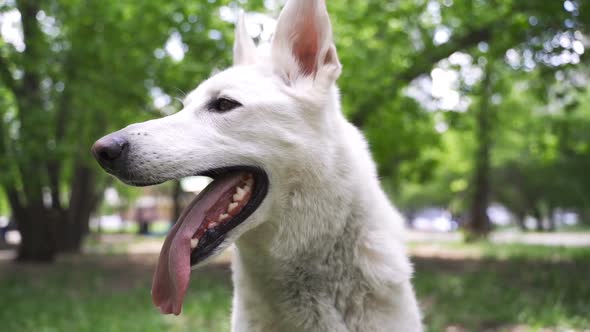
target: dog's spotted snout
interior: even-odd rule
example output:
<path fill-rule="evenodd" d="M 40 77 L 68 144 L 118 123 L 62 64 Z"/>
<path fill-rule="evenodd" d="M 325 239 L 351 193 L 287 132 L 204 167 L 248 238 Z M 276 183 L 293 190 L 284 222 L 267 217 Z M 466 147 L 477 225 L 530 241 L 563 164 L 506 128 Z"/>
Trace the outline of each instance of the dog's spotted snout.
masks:
<path fill-rule="evenodd" d="M 108 135 L 98 140 L 92 147 L 92 153 L 97 160 L 103 167 L 110 168 L 115 168 L 115 166 L 125 160 L 129 149 L 129 142 L 123 135 L 115 133 L 115 134 Z"/>

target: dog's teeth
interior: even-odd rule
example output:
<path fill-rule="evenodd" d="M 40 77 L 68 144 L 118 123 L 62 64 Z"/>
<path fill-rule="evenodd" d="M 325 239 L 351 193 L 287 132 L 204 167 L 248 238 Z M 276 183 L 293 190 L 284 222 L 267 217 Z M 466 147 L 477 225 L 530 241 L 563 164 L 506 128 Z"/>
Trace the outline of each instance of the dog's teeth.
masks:
<path fill-rule="evenodd" d="M 208 224 L 207 228 L 210 229 L 214 228 L 219 224 L 216 222 L 211 222 L 213 223 Z"/>
<path fill-rule="evenodd" d="M 233 200 L 236 201 L 241 201 L 244 197 L 247 192 L 242 188 L 240 187 L 238 187 L 235 194 L 233 196 Z"/>
<path fill-rule="evenodd" d="M 227 214 L 221 214 L 218 219 L 219 222 L 221 222 L 229 218 L 229 215 Z"/>
<path fill-rule="evenodd" d="M 236 202 L 229 204 L 227 212 L 230 213 L 234 211 L 238 206 L 239 204 Z"/>
<path fill-rule="evenodd" d="M 197 246 L 199 242 L 199 239 L 191 239 L 191 249 L 195 249 Z"/>
<path fill-rule="evenodd" d="M 243 190 L 247 193 L 249 193 L 251 190 L 251 186 L 249 185 L 247 185 L 243 187 Z"/>
<path fill-rule="evenodd" d="M 249 177 L 245 182 L 248 187 L 251 187 L 253 185 L 254 181 L 252 177 Z"/>

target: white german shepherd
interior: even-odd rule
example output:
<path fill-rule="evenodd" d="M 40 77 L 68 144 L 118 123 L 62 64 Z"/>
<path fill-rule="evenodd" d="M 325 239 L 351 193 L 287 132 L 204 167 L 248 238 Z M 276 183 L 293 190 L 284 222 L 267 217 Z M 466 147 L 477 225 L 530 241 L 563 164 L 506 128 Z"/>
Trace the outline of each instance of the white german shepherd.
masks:
<path fill-rule="evenodd" d="M 191 270 L 203 264 L 232 244 L 237 246 L 232 266 L 234 287 L 232 331 L 421 331 L 421 317 L 410 281 L 412 268 L 405 252 L 402 219 L 380 187 L 375 167 L 362 134 L 342 116 L 336 82 L 341 72 L 324 0 L 290 0 L 280 15 L 269 55 L 259 54 L 241 18 L 237 24 L 234 51 L 234 66 L 208 79 L 187 96 L 183 110 L 171 116 L 133 125 L 100 139 L 93 147 L 93 153 L 105 169 L 126 183 L 134 185 L 149 185 L 193 175 L 207 175 L 215 179 L 185 210 L 165 241 L 153 281 L 152 299 L 163 313 L 180 314 Z"/>

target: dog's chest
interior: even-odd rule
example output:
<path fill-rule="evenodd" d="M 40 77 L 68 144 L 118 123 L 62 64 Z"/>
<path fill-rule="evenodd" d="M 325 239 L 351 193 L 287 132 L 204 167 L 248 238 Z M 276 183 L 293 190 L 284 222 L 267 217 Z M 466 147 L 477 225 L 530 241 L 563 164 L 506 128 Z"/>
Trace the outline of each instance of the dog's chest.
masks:
<path fill-rule="evenodd" d="M 283 280 L 278 304 L 287 317 L 298 317 L 298 326 L 303 330 L 327 330 L 339 326 L 348 330 L 357 318 L 353 314 L 361 311 L 363 301 L 369 292 L 368 287 L 364 282 L 361 273 L 353 264 L 353 254 L 350 246 L 344 241 L 338 241 L 325 257 L 317 259 L 303 259 L 291 263 L 285 272 Z"/>
<path fill-rule="evenodd" d="M 316 244 L 315 248 L 292 257 L 288 260 L 277 262 L 266 267 L 249 265 L 244 270 L 235 272 L 247 274 L 242 277 L 236 275 L 238 283 L 236 287 L 248 288 L 248 292 L 242 292 L 240 301 L 249 305 L 243 306 L 252 331 L 344 331 L 353 330 L 364 318 L 358 315 L 364 312 L 363 307 L 370 293 L 369 287 L 359 269 L 355 267 L 354 260 L 355 255 L 354 250 L 358 235 L 347 227 L 336 237 L 326 238 Z"/>

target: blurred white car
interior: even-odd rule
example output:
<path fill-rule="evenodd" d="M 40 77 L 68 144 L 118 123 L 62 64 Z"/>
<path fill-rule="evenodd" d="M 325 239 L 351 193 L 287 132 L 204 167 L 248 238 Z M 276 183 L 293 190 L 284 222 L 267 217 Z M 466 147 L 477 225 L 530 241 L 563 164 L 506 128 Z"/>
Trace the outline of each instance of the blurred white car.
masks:
<path fill-rule="evenodd" d="M 427 208 L 421 210 L 416 213 L 411 221 L 410 227 L 416 230 L 424 231 L 445 232 L 450 232 L 458 229 L 458 222 L 452 218 L 452 214 L 447 210 L 439 208 Z"/>
<path fill-rule="evenodd" d="M 121 216 L 117 214 L 111 215 L 105 215 L 101 216 L 91 219 L 90 224 L 91 229 L 100 229 L 106 231 L 120 231 L 124 229 L 126 225 L 125 226 L 125 221 L 121 217 Z"/>

